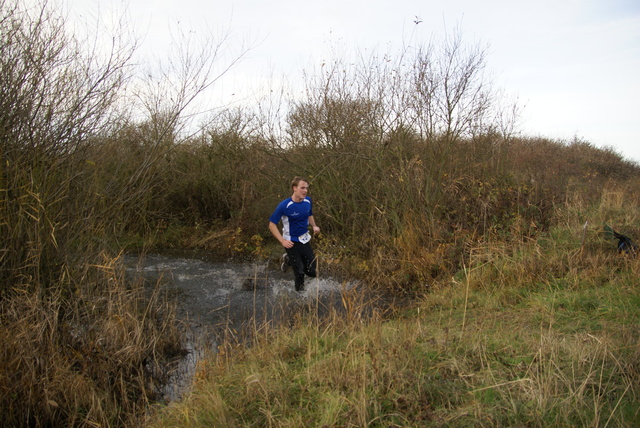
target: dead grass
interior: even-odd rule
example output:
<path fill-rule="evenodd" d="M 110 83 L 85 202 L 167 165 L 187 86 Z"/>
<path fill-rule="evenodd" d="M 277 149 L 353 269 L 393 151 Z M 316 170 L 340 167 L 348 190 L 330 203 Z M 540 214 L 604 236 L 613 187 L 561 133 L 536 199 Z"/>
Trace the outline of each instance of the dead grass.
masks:
<path fill-rule="evenodd" d="M 468 266 L 448 281 L 442 282 L 411 307 L 390 318 L 369 320 L 358 315 L 365 309 L 365 298 L 344 293 L 347 316 L 336 313 L 322 322 L 310 311 L 291 327 L 273 330 L 249 348 L 235 348 L 213 358 L 200 368 L 192 393 L 183 401 L 159 410 L 149 426 L 273 426 L 282 427 L 315 426 L 633 426 L 640 423 L 640 347 L 640 292 L 635 285 L 640 261 L 616 255 L 614 243 L 606 241 L 595 227 L 588 229 L 585 241 L 581 239 L 583 220 L 567 217 L 569 222 L 536 239 L 486 243 L 471 249 Z M 599 210 L 584 214 L 600 224 L 607 212 Z"/>
<path fill-rule="evenodd" d="M 93 273 L 87 272 L 96 282 L 88 281 L 71 296 L 65 295 L 64 289 L 33 291 L 17 291 L 1 301 L 2 320 L 0 324 L 1 350 L 0 402 L 2 406 L 1 426 L 60 426 L 133 425 L 157 394 L 154 382 L 162 382 L 162 359 L 178 351 L 181 341 L 172 307 L 158 286 L 149 295 L 142 286 L 125 284 L 119 259 L 105 258 L 103 265 L 92 267 Z"/>

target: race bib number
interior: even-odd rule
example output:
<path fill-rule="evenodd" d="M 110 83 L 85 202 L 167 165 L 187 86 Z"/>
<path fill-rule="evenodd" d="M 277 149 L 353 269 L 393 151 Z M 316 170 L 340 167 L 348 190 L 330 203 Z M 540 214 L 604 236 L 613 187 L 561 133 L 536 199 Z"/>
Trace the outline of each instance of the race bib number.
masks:
<path fill-rule="evenodd" d="M 305 234 L 298 237 L 299 242 L 305 244 L 311 240 L 311 236 L 309 232 L 305 233 Z"/>

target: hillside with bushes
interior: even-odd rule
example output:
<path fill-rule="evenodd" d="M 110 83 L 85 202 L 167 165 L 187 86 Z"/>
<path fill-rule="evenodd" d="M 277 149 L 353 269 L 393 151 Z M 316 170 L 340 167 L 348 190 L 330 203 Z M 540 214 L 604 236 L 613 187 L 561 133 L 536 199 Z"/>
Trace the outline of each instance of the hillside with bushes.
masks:
<path fill-rule="evenodd" d="M 135 68 L 136 42 L 117 30 L 104 50 L 93 34 L 72 33 L 70 23 L 46 2 L 30 8 L 15 0 L 0 1 L 0 338 L 0 426 L 133 426 L 141 424 L 158 398 L 154 386 L 166 380 L 167 361 L 183 352 L 184 338 L 171 296 L 160 283 L 150 289 L 124 278 L 122 254 L 174 248 L 199 248 L 225 260 L 273 260 L 282 253 L 268 233 L 267 220 L 277 202 L 288 196 L 290 179 L 298 174 L 309 178 L 316 219 L 323 229 L 315 244 L 324 270 L 353 279 L 367 288 L 410 298 L 416 308 L 363 322 L 357 314 L 364 304 L 357 296 L 343 295 L 349 323 L 321 318 L 295 331 L 272 329 L 247 350 L 229 342 L 212 369 L 199 375 L 203 390 L 219 384 L 213 396 L 195 394 L 190 411 L 212 409 L 213 420 L 194 424 L 299 426 L 307 421 L 332 425 L 417 425 L 420 419 L 446 425 L 454 414 L 484 416 L 486 407 L 558 415 L 533 421 L 603 423 L 637 421 L 637 328 L 633 327 L 635 292 L 636 259 L 618 258 L 613 244 L 599 235 L 604 223 L 638 238 L 639 166 L 613 151 L 581 140 L 560 141 L 517 133 L 518 106 L 486 82 L 486 49 L 464 45 L 461 35 L 392 56 L 374 54 L 353 65 L 338 58 L 305 76 L 304 96 L 257 101 L 253 106 L 219 109 L 196 127 L 187 110 L 219 77 L 213 67 L 225 42 L 194 52 L 186 42 L 172 65 L 187 58 L 179 72 L 159 68 L 157 76 Z M 501 341 L 462 341 L 504 321 L 532 326 L 526 331 L 512 330 L 513 349 Z M 266 355 L 283 366 L 299 367 L 268 387 L 294 390 L 270 391 L 252 364 Z M 328 378 L 328 387 L 317 392 L 333 412 L 289 399 L 293 396 L 316 401 L 317 395 L 303 395 L 319 385 L 311 373 L 345 373 L 344 380 Z M 522 319 L 500 319 L 500 309 L 527 307 Z M 511 400 L 511 390 L 490 390 L 494 374 L 495 382 L 521 388 Z M 565 356 L 562 339 L 568 337 L 576 344 Z M 563 388 L 573 391 L 575 400 L 562 403 Z M 585 373 L 566 379 L 574 363 Z M 599 288 L 617 290 L 607 303 Z M 427 324 L 439 327 L 433 336 L 423 332 Z M 577 331 L 567 319 L 585 324 Z M 252 391 L 253 402 L 237 391 Z M 394 340 L 394 330 L 408 330 Z M 529 408 L 523 397 L 539 404 Z M 499 359 L 500 374 L 491 370 Z M 247 405 L 245 417 L 235 413 Z M 591 342 L 593 354 L 582 347 Z"/>

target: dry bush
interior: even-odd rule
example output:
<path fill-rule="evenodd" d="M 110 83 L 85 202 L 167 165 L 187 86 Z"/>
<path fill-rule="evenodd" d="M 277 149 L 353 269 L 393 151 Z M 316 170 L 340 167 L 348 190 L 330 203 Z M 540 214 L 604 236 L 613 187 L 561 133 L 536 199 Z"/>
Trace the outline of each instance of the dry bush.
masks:
<path fill-rule="evenodd" d="M 22 291 L 15 291 L 1 301 L 2 371 L 0 378 L 0 421 L 3 426 L 86 426 L 93 425 L 130 426 L 143 414 L 150 401 L 158 399 L 159 388 L 165 380 L 164 359 L 180 353 L 181 334 L 175 321 L 175 308 L 158 285 L 150 291 L 140 284 L 126 285 L 123 269 L 118 259 L 105 258 L 104 264 L 88 268 L 73 297 L 61 288 L 31 292 L 26 285 Z"/>
<path fill-rule="evenodd" d="M 111 109 L 127 76 L 125 66 L 132 53 L 122 38 L 114 38 L 111 54 L 104 58 L 96 51 L 83 51 L 80 47 L 83 42 L 65 33 L 65 20 L 45 4 L 30 9 L 13 0 L 0 3 L 2 12 L 0 48 L 0 99 L 2 103 L 0 117 L 0 150 L 2 178 L 0 185 L 0 227 L 3 238 L 3 252 L 0 260 L 4 292 L 16 280 L 23 278 L 45 285 L 57 277 L 70 243 L 87 227 L 84 209 L 77 218 L 71 210 L 81 199 L 78 182 L 82 172 L 82 161 L 79 155 L 87 146 L 87 136 L 105 129 L 109 122 Z"/>
<path fill-rule="evenodd" d="M 288 183 L 292 176 L 305 175 L 311 182 L 311 194 L 322 229 L 326 255 L 334 260 L 340 259 L 356 273 L 361 268 L 371 276 L 404 287 L 423 284 L 460 269 L 469 247 L 494 237 L 521 241 L 545 231 L 561 220 L 558 207 L 568 204 L 594 204 L 607 186 L 629 183 L 638 167 L 614 153 L 577 140 L 567 143 L 540 138 L 524 138 L 513 136 L 517 107 L 504 107 L 500 93 L 485 80 L 486 51 L 479 46 L 465 47 L 459 34 L 444 40 L 442 47 L 434 44 L 392 55 L 375 53 L 353 65 L 334 58 L 307 77 L 304 95 L 276 108 L 281 116 L 267 117 L 244 110 L 225 112 L 195 135 L 179 141 L 169 132 L 166 143 L 154 138 L 155 119 L 115 136 L 106 157 L 107 170 L 95 170 L 102 183 L 116 183 L 108 197 L 123 231 L 146 234 L 164 231 L 171 237 L 173 224 L 200 230 L 188 245 L 206 242 L 207 228 L 225 229 L 244 243 L 256 234 L 268 239 L 266 219 L 278 201 L 289 195 Z M 108 178 L 119 176 L 146 178 L 140 181 L 132 179 L 127 183 Z M 117 199 L 122 193 L 129 204 Z M 137 164 L 150 166 L 139 170 Z"/>
<path fill-rule="evenodd" d="M 141 285 L 126 284 L 116 256 L 119 252 L 117 241 L 125 233 L 152 232 L 151 198 L 162 163 L 170 153 L 185 107 L 214 80 L 210 66 L 215 57 L 210 49 L 195 62 L 182 63 L 185 80 L 176 106 L 167 113 L 164 103 L 137 124 L 122 111 L 125 87 L 132 77 L 131 59 L 138 44 L 127 36 L 126 20 L 112 34 L 97 23 L 85 37 L 69 31 L 72 27 L 50 1 L 24 3 L 14 0 L 0 0 L 0 293 L 2 350 L 0 368 L 0 421 L 3 426 L 118 426 L 134 423 L 154 397 L 157 385 L 161 381 L 163 359 L 178 351 L 181 339 L 177 329 L 174 310 L 158 289 L 149 294 Z M 153 111 L 153 104 L 150 100 L 144 107 Z"/>

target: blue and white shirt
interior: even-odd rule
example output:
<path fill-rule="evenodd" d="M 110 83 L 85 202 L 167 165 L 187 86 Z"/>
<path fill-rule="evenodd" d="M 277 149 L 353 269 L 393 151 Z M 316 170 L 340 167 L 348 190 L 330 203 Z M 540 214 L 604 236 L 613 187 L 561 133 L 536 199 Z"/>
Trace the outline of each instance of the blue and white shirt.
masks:
<path fill-rule="evenodd" d="M 296 242 L 306 242 L 309 240 L 304 238 L 298 239 L 308 234 L 308 223 L 309 216 L 312 216 L 312 203 L 310 198 L 306 197 L 300 202 L 294 202 L 290 196 L 279 204 L 269 219 L 272 223 L 277 224 L 282 220 L 283 227 L 282 234 L 284 239 Z"/>

